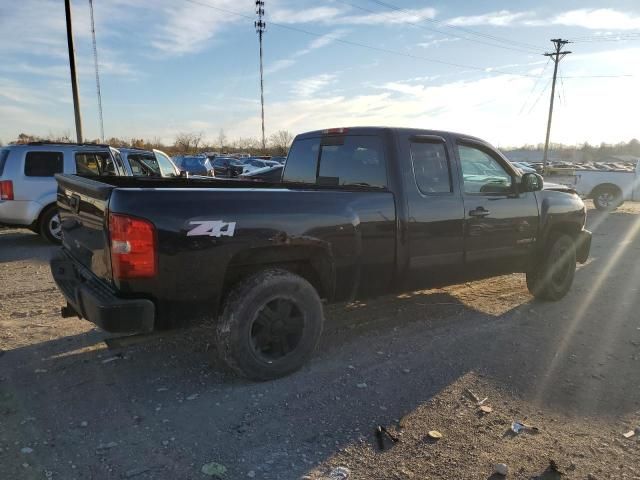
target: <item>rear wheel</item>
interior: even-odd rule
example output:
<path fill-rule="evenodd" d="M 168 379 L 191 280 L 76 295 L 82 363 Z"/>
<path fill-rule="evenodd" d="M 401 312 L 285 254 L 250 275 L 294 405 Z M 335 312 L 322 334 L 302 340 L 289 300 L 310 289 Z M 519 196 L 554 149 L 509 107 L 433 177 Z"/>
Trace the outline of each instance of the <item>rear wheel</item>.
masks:
<path fill-rule="evenodd" d="M 38 229 L 39 233 L 47 240 L 52 243 L 57 244 L 61 243 L 62 237 L 62 233 L 61 222 L 58 210 L 55 206 L 50 206 L 41 214 Z"/>
<path fill-rule="evenodd" d="M 564 234 L 557 234 L 552 237 L 541 261 L 530 271 L 526 275 L 527 286 L 531 294 L 538 299 L 557 301 L 564 297 L 572 287 L 576 266 L 576 254 L 574 242 L 571 236 Z"/>
<path fill-rule="evenodd" d="M 611 187 L 598 187 L 593 194 L 593 201 L 596 208 L 602 211 L 610 211 L 614 210 L 623 203 L 622 198 L 622 194 L 619 189 Z"/>
<path fill-rule="evenodd" d="M 288 271 L 277 269 L 270 269 L 255 274 L 245 280 L 233 289 L 226 302 L 216 330 L 218 349 L 223 360 L 234 372 L 251 379 L 261 381 L 273 379 L 287 375 L 299 369 L 313 353 L 319 341 L 323 324 L 323 314 L 321 301 L 314 287 L 303 278 Z"/>

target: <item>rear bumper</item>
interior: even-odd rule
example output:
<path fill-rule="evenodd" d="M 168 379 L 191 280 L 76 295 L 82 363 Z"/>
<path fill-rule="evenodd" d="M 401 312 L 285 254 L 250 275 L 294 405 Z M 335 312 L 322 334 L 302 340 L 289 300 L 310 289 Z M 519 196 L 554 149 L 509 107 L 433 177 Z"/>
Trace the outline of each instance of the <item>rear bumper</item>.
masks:
<path fill-rule="evenodd" d="M 116 296 L 105 283 L 94 277 L 61 249 L 50 261 L 51 272 L 56 283 L 68 302 L 68 306 L 65 310 L 68 317 L 69 307 L 81 316 L 107 332 L 128 333 L 137 333 L 150 332 L 154 330 L 155 307 L 154 303 L 147 299 L 123 299 Z"/>
<path fill-rule="evenodd" d="M 36 221 L 43 206 L 39 203 L 34 201 L 8 200 L 2 200 L 0 203 L 0 224 L 15 226 L 30 226 Z"/>
<path fill-rule="evenodd" d="M 587 230 L 582 230 L 578 235 L 576 242 L 576 258 L 579 263 L 585 263 L 589 256 L 592 238 L 592 233 Z"/>

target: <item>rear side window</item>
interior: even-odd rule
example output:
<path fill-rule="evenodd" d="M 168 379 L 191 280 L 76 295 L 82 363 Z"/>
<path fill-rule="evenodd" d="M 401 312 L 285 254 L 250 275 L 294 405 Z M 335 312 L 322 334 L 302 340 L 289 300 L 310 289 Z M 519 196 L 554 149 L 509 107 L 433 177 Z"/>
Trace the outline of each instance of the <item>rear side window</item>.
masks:
<path fill-rule="evenodd" d="M 33 151 L 26 154 L 24 172 L 25 176 L 40 177 L 51 177 L 56 173 L 63 173 L 63 154 L 60 152 L 53 152 Z"/>
<path fill-rule="evenodd" d="M 156 159 L 154 156 L 146 154 L 130 154 L 127 156 L 133 176 L 142 176 L 159 177 L 161 176 L 159 167 Z"/>
<path fill-rule="evenodd" d="M 2 175 L 4 170 L 5 164 L 9 154 L 9 149 L 0 149 L 0 176 Z"/>
<path fill-rule="evenodd" d="M 310 183 L 312 184 L 316 183 L 317 163 L 320 146 L 320 138 L 309 138 L 295 141 L 290 150 L 287 159 L 283 179 L 288 182 Z"/>
<path fill-rule="evenodd" d="M 92 176 L 104 176 L 117 175 L 117 171 L 110 153 L 106 152 L 84 152 L 82 153 L 76 153 L 75 157 L 76 169 L 77 174 Z"/>
<path fill-rule="evenodd" d="M 322 142 L 317 183 L 321 185 L 385 187 L 387 183 L 386 166 L 381 138 L 374 136 L 359 136 L 355 135 L 342 137 L 326 137 Z"/>
<path fill-rule="evenodd" d="M 422 194 L 449 193 L 452 191 L 452 185 L 450 167 L 449 161 L 446 154 L 446 149 L 444 143 L 434 142 L 412 142 L 410 145 L 411 159 L 416 183 L 418 188 Z"/>

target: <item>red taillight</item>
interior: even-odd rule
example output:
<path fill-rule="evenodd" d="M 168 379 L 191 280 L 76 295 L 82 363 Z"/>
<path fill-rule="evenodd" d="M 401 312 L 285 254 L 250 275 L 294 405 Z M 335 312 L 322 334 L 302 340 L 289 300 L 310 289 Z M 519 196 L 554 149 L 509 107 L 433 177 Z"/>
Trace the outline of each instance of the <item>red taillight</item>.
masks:
<path fill-rule="evenodd" d="M 13 184 L 11 180 L 0 181 L 0 200 L 14 200 Z"/>
<path fill-rule="evenodd" d="M 156 275 L 157 271 L 155 229 L 154 225 L 149 221 L 117 214 L 109 214 L 109 226 L 111 249 L 111 260 L 113 276 L 116 279 L 148 278 Z"/>

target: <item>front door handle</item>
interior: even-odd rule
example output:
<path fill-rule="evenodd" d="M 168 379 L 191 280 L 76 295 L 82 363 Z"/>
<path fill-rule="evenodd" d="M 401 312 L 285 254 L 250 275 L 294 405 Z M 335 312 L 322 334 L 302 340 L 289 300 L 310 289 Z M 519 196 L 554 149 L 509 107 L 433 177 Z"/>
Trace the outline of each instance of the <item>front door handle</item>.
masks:
<path fill-rule="evenodd" d="M 484 217 L 489 215 L 490 211 L 485 209 L 484 207 L 477 207 L 476 209 L 472 210 L 469 212 L 469 216 L 474 217 Z"/>

